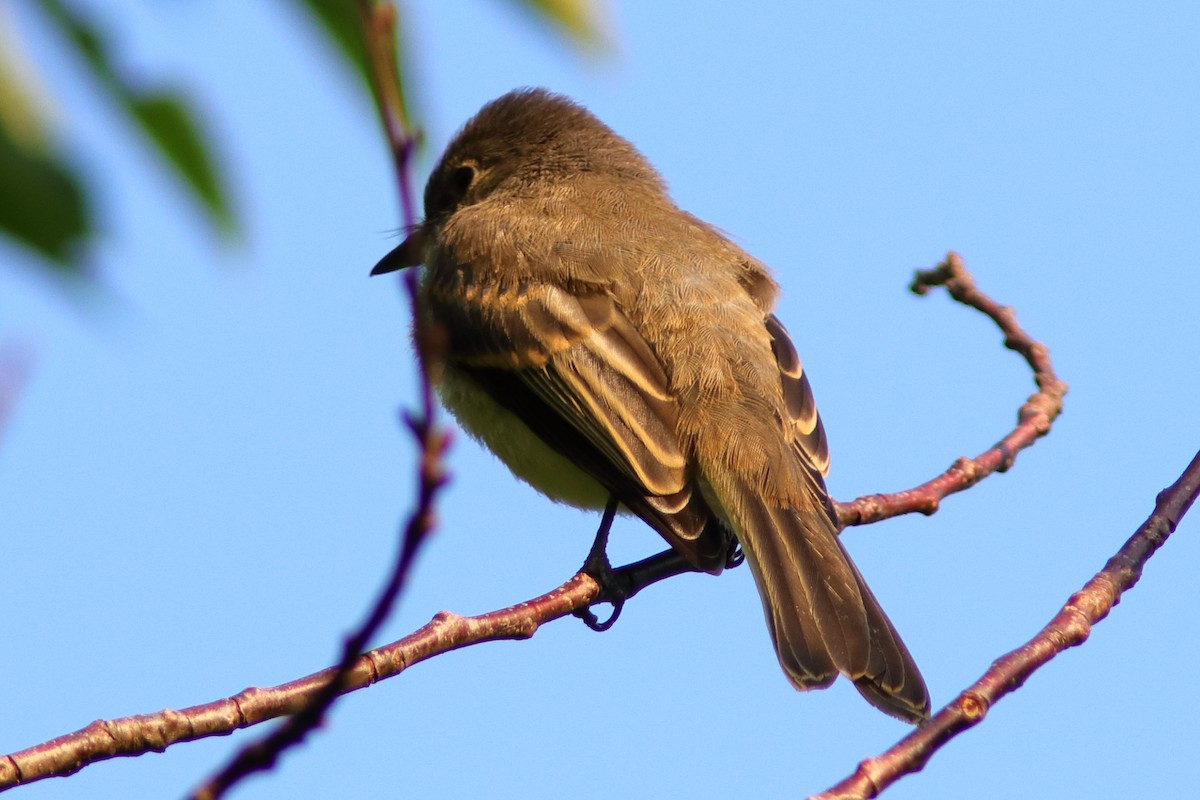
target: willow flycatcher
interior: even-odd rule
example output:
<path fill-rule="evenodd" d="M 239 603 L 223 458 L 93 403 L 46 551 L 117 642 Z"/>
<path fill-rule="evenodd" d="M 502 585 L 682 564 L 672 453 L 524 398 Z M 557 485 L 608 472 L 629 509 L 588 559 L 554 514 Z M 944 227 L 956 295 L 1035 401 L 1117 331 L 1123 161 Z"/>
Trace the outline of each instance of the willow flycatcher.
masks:
<path fill-rule="evenodd" d="M 442 344 L 437 391 L 465 429 L 492 450 L 516 475 L 554 500 L 586 508 L 604 508 L 611 497 L 655 529 L 699 571 L 721 572 L 734 536 L 751 567 L 780 664 L 797 689 L 824 687 L 846 674 L 869 703 L 912 723 L 928 716 L 927 689 L 910 655 L 840 542 L 837 519 L 823 481 L 829 465 L 826 438 L 802 364 L 783 326 L 772 313 L 779 288 L 767 269 L 713 227 L 675 206 L 657 172 L 636 149 L 581 106 L 541 89 L 513 91 L 485 105 L 448 146 L 424 190 L 425 219 L 371 274 L 424 264 L 419 303 Z"/>

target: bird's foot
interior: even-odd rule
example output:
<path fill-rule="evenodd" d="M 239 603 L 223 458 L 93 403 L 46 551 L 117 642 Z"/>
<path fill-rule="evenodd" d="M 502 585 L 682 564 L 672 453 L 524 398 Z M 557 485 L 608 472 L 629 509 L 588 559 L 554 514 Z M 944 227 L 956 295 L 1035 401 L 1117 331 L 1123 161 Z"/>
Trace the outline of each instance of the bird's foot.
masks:
<path fill-rule="evenodd" d="M 597 632 L 602 632 L 611 628 L 620 615 L 625 602 L 632 593 L 629 579 L 626 575 L 613 569 L 606 555 L 601 553 L 599 560 L 589 556 L 581 571 L 593 578 L 599 586 L 600 590 L 595 600 L 587 607 L 574 612 L 588 627 Z M 592 610 L 593 606 L 602 603 L 609 603 L 613 609 L 607 619 L 601 621 Z"/>
<path fill-rule="evenodd" d="M 594 579 L 601 590 L 596 599 L 588 607 L 575 611 L 574 615 L 578 617 L 592 630 L 600 632 L 608 630 L 616 621 L 620 614 L 626 599 L 632 594 L 628 579 L 613 569 L 606 553 L 608 536 L 617 506 L 616 497 L 610 499 L 588 556 L 580 570 Z M 592 610 L 593 605 L 608 602 L 612 607 L 612 613 L 602 622 Z"/>

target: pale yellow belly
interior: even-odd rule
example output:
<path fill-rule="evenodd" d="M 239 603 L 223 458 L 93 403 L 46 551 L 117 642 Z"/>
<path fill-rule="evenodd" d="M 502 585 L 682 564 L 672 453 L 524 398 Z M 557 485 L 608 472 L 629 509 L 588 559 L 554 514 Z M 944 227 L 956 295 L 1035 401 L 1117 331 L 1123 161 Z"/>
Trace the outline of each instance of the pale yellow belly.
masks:
<path fill-rule="evenodd" d="M 451 411 L 465 431 L 488 448 L 520 479 L 553 500 L 582 508 L 599 509 L 606 505 L 609 492 L 571 461 L 544 443 L 515 415 L 494 401 L 468 378 L 447 364 L 437 389 L 444 406 Z"/>

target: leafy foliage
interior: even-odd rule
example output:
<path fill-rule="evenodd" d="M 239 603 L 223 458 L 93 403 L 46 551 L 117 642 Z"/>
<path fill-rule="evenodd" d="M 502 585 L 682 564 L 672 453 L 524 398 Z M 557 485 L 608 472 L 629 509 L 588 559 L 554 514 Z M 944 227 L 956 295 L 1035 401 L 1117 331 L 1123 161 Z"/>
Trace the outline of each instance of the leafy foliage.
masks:
<path fill-rule="evenodd" d="M 88 182 L 54 144 L 55 137 L 37 113 L 41 92 L 20 68 L 14 50 L 0 38 L 0 231 L 46 258 L 48 266 L 56 271 L 83 274 L 88 239 L 93 235 L 91 192 Z M 215 232 L 223 236 L 235 235 L 238 227 L 220 161 L 192 103 L 183 92 L 160 85 L 147 86 L 145 80 L 122 69 L 106 30 L 63 0 L 37 0 L 47 20 L 78 53 L 89 74 L 140 134 L 180 185 L 195 200 Z M 294 4 L 315 19 L 335 50 L 359 77 L 364 90 L 368 87 L 369 69 L 358 17 L 366 0 L 293 0 Z M 523 10 L 547 22 L 579 45 L 596 45 L 600 40 L 593 0 L 510 0 Z M 407 107 L 408 90 L 404 66 L 403 25 L 396 26 L 402 33 L 395 47 L 400 69 L 399 101 L 407 119 L 414 119 Z"/>

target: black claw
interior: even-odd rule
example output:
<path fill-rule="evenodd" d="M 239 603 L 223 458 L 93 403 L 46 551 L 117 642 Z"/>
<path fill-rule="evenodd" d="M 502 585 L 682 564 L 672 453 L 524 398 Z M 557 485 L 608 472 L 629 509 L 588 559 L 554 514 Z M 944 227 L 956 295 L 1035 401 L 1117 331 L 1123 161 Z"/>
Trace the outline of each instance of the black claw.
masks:
<path fill-rule="evenodd" d="M 608 630 L 617 620 L 626 601 L 646 586 L 671 576 L 699 570 L 676 551 L 669 550 L 617 569 L 612 568 L 606 552 L 607 540 L 618 502 L 615 497 L 609 500 L 594 542 L 581 571 L 593 578 L 600 587 L 600 591 L 589 607 L 575 611 L 574 616 L 578 617 L 591 629 L 600 632 Z M 744 561 L 744 552 L 732 541 L 726 560 L 726 567 L 736 567 Z M 602 623 L 590 608 L 601 603 L 609 603 L 613 607 L 610 616 Z"/>
<path fill-rule="evenodd" d="M 745 556 L 744 552 L 738 543 L 735 541 L 730 544 L 730 548 L 727 557 L 725 565 L 727 569 L 735 568 L 741 565 L 745 560 Z"/>
<path fill-rule="evenodd" d="M 601 622 L 590 607 L 575 611 L 574 615 L 581 619 L 587 627 L 596 632 L 603 632 L 609 630 L 619 617 L 624 605 L 624 598 L 612 601 L 612 611 L 609 617 L 605 621 Z"/>

